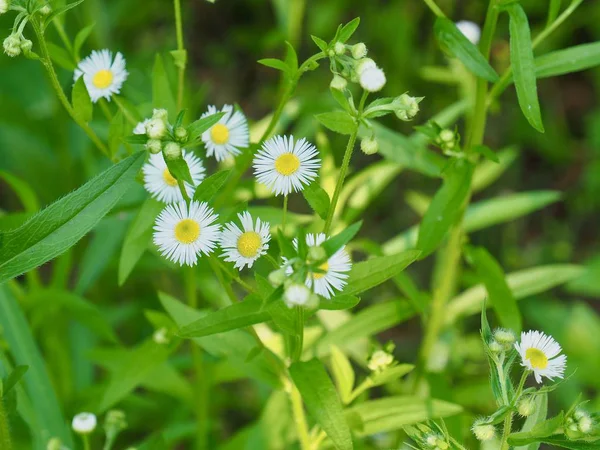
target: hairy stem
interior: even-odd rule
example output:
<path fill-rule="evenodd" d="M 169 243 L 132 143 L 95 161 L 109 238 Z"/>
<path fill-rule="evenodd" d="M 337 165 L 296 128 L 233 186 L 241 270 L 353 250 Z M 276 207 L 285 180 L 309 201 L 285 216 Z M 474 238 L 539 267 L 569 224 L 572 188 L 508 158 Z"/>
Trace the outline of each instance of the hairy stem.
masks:
<path fill-rule="evenodd" d="M 510 446 L 508 443 L 508 438 L 511 432 L 512 427 L 513 415 L 512 410 L 505 419 L 501 441 L 501 450 L 509 450 Z M 529 374 L 529 371 L 524 371 L 522 376 L 513 401 L 514 402 L 518 401 L 518 400 L 521 395 L 526 380 Z"/>
<path fill-rule="evenodd" d="M 110 154 L 108 148 L 100 139 L 90 126 L 76 116 L 73 108 L 66 96 L 61 86 L 51 60 L 44 35 L 38 24 L 32 21 L 32 24 L 39 42 L 42 58 L 41 60 L 44 67 L 48 73 L 52 86 L 61 103 L 67 112 L 75 122 L 86 134 L 95 145 L 106 157 L 110 158 Z"/>
<path fill-rule="evenodd" d="M 11 442 L 10 429 L 7 415 L 5 409 L 4 403 L 4 399 L 0 397 L 0 447 L 3 449 L 10 450 L 13 448 Z"/>

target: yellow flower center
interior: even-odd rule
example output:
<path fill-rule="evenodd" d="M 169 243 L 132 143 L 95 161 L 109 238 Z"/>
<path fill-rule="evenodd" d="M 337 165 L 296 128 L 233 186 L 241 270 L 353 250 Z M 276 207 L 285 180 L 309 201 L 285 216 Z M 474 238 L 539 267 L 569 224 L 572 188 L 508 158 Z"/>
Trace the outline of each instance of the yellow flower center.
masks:
<path fill-rule="evenodd" d="M 548 365 L 548 359 L 546 355 L 540 350 L 536 348 L 530 348 L 526 350 L 525 358 L 529 360 L 531 364 L 534 369 L 545 369 Z"/>
<path fill-rule="evenodd" d="M 316 279 L 320 279 L 324 277 L 329 268 L 328 262 L 326 262 L 317 267 L 323 272 L 318 273 L 318 272 L 313 273 L 313 278 Z"/>
<path fill-rule="evenodd" d="M 106 69 L 102 69 L 97 72 L 94 76 L 92 81 L 95 87 L 102 89 L 108 88 L 112 83 L 114 77 L 112 72 Z"/>
<path fill-rule="evenodd" d="M 175 230 L 175 236 L 177 240 L 181 243 L 186 244 L 190 244 L 197 240 L 200 235 L 200 225 L 195 221 L 191 219 L 183 219 L 176 225 Z"/>
<path fill-rule="evenodd" d="M 284 153 L 278 157 L 275 161 L 275 168 L 278 173 L 285 176 L 289 176 L 293 174 L 298 170 L 300 166 L 300 162 L 299 158 L 295 155 L 291 153 Z"/>
<path fill-rule="evenodd" d="M 220 124 L 215 124 L 211 129 L 211 139 L 215 144 L 222 145 L 227 143 L 229 139 L 229 130 L 226 125 Z"/>
<path fill-rule="evenodd" d="M 178 182 L 171 174 L 167 167 L 163 172 L 163 178 L 166 184 L 172 187 L 177 186 Z"/>
<path fill-rule="evenodd" d="M 242 234 L 239 238 L 237 244 L 237 248 L 239 252 L 242 256 L 247 258 L 251 258 L 256 256 L 261 245 L 261 239 L 258 233 L 253 231 L 249 231 Z"/>

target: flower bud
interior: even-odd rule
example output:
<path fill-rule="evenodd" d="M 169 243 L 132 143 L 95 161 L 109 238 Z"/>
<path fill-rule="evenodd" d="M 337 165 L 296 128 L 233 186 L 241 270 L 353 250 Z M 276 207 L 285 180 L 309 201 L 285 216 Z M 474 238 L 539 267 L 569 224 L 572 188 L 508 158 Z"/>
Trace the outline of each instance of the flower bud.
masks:
<path fill-rule="evenodd" d="M 449 143 L 454 141 L 455 137 L 455 135 L 453 131 L 449 129 L 445 129 L 441 131 L 439 135 L 439 139 L 444 143 Z"/>
<path fill-rule="evenodd" d="M 166 123 L 168 120 L 168 111 L 165 109 L 154 109 L 152 118 L 155 119 L 159 119 Z"/>
<path fill-rule="evenodd" d="M 419 102 L 423 99 L 410 96 L 407 94 L 403 94 L 397 98 L 398 108 L 395 112 L 397 117 L 401 120 L 406 121 L 410 121 L 418 114 L 419 110 Z"/>
<path fill-rule="evenodd" d="M 50 5 L 48 4 L 46 4 L 42 7 L 41 7 L 39 11 L 41 15 L 47 16 L 51 14 L 52 13 L 52 9 Z"/>
<path fill-rule="evenodd" d="M 78 414 L 73 418 L 72 423 L 72 428 L 76 433 L 84 435 L 92 433 L 95 429 L 97 424 L 97 418 L 93 413 L 83 412 Z"/>
<path fill-rule="evenodd" d="M 137 124 L 133 130 L 133 134 L 138 135 L 142 135 L 146 134 L 146 126 L 150 121 L 152 119 L 145 119 L 144 121 L 137 123 Z"/>
<path fill-rule="evenodd" d="M 476 421 L 472 428 L 472 430 L 476 438 L 480 441 L 487 441 L 493 439 L 496 433 L 495 427 L 493 425 L 489 424 L 482 423 L 481 421 Z"/>
<path fill-rule="evenodd" d="M 330 88 L 332 89 L 341 90 L 339 91 L 344 90 L 347 86 L 347 80 L 344 78 L 338 75 L 334 75 L 334 76 L 330 84 Z"/>
<path fill-rule="evenodd" d="M 20 44 L 22 51 L 27 54 L 27 53 L 31 52 L 31 51 L 33 47 L 33 43 L 32 41 L 27 39 L 23 39 Z"/>
<path fill-rule="evenodd" d="M 179 144 L 174 142 L 168 142 L 164 148 L 164 154 L 167 159 L 177 159 L 181 156 L 182 152 L 182 150 Z"/>
<path fill-rule="evenodd" d="M 512 330 L 504 329 L 497 329 L 494 333 L 494 338 L 499 344 L 503 346 L 504 350 L 510 350 L 513 346 L 516 341 L 516 336 Z M 450 142 L 454 142 L 454 133 L 452 133 L 452 137 L 450 138 Z M 443 133 L 451 130 L 445 130 L 441 132 Z M 442 137 L 440 133 L 440 138 Z"/>
<path fill-rule="evenodd" d="M 5 13 L 9 10 L 10 6 L 10 0 L 0 0 L 0 15 L 4 14 Z"/>
<path fill-rule="evenodd" d="M 162 150 L 162 144 L 160 140 L 152 139 L 151 139 L 146 142 L 145 147 L 150 153 L 155 154 L 160 153 Z"/>
<path fill-rule="evenodd" d="M 188 133 L 187 128 L 179 126 L 181 127 L 177 127 L 174 131 L 175 138 L 176 138 L 178 142 L 183 143 L 187 142 L 188 137 Z"/>
<path fill-rule="evenodd" d="M 104 428 L 107 433 L 115 434 L 121 431 L 127 427 L 126 415 L 123 411 L 119 410 L 111 410 L 107 412 L 105 419 Z"/>
<path fill-rule="evenodd" d="M 352 46 L 351 51 L 352 56 L 353 58 L 358 60 L 365 57 L 367 54 L 367 48 L 365 44 L 361 42 L 356 44 Z"/>
<path fill-rule="evenodd" d="M 497 342 L 498 341 L 492 340 L 494 341 L 490 342 L 488 346 L 490 351 L 493 353 L 501 353 L 504 349 L 502 345 Z"/>
<path fill-rule="evenodd" d="M 519 402 L 517 406 L 517 410 L 520 415 L 524 417 L 528 417 L 535 412 L 535 402 L 533 396 L 527 396 L 522 398 Z"/>
<path fill-rule="evenodd" d="M 369 359 L 368 364 L 368 368 L 372 371 L 376 372 L 380 372 L 389 367 L 393 363 L 394 359 L 393 355 L 390 354 L 382 350 L 378 350 L 373 353 Z"/>
<path fill-rule="evenodd" d="M 341 42 L 336 42 L 334 46 L 334 51 L 336 55 L 342 55 L 344 54 L 346 50 L 346 46 Z"/>
<path fill-rule="evenodd" d="M 592 419 L 588 416 L 587 415 L 579 419 L 578 424 L 578 428 L 581 433 L 588 434 L 592 430 L 593 424 Z"/>
<path fill-rule="evenodd" d="M 146 132 L 147 136 L 152 139 L 156 139 L 160 140 L 165 136 L 167 129 L 165 121 L 159 118 L 153 118 L 145 124 Z"/>
<path fill-rule="evenodd" d="M 269 282 L 274 286 L 277 287 L 281 285 L 285 281 L 286 277 L 285 269 L 280 269 L 271 272 L 268 277 Z"/>
<path fill-rule="evenodd" d="M 365 138 L 361 140 L 360 149 L 367 155 L 372 155 L 378 152 L 379 148 L 379 146 L 378 142 L 375 137 L 368 137 L 370 138 Z"/>
<path fill-rule="evenodd" d="M 62 445 L 62 441 L 58 438 L 57 437 L 53 437 L 48 441 L 46 446 L 46 450 L 60 450 L 64 447 Z M 2 0 L 0 0 L 1 3 Z"/>
<path fill-rule="evenodd" d="M 21 54 L 21 41 L 19 37 L 11 33 L 3 42 L 4 52 L 10 57 L 15 57 Z"/>
<path fill-rule="evenodd" d="M 303 284 L 292 283 L 285 289 L 283 299 L 289 309 L 295 306 L 307 306 L 311 299 L 311 292 L 308 287 Z"/>
<path fill-rule="evenodd" d="M 372 59 L 368 58 L 364 58 L 360 60 L 359 60 L 356 65 L 355 67 L 355 71 L 358 76 L 365 70 L 369 68 L 377 67 L 375 63 Z"/>
<path fill-rule="evenodd" d="M 320 246 L 310 246 L 308 249 L 308 257 L 310 261 L 312 261 L 316 262 L 324 260 L 327 258 L 327 254 L 325 250 Z"/>
<path fill-rule="evenodd" d="M 379 91 L 383 88 L 386 83 L 386 79 L 385 74 L 381 68 L 377 67 L 370 67 L 363 69 L 359 76 L 359 82 L 362 88 L 369 92 L 375 92 Z"/>
<path fill-rule="evenodd" d="M 169 343 L 169 339 L 167 335 L 168 334 L 168 330 L 164 327 L 161 328 L 156 330 L 153 334 L 152 338 L 154 342 L 160 345 L 165 345 Z"/>

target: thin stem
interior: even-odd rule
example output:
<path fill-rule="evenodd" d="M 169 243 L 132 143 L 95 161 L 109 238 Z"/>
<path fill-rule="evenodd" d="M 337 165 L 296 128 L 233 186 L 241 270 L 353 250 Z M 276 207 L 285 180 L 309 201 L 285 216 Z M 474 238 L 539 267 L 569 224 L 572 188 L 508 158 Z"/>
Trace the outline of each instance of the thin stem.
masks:
<path fill-rule="evenodd" d="M 12 447 L 8 417 L 5 410 L 3 398 L 0 397 L 0 447 L 3 449 L 10 450 L 14 447 Z"/>
<path fill-rule="evenodd" d="M 107 99 L 101 98 L 99 102 L 101 108 L 103 112 L 103 113 L 108 121 L 111 122 L 113 118 L 112 112 L 111 112 L 106 100 Z"/>
<path fill-rule="evenodd" d="M 508 438 L 511 432 L 512 426 L 513 414 L 512 410 L 505 419 L 501 441 L 501 450 L 509 450 L 510 446 L 508 443 Z M 514 402 L 518 401 L 519 397 L 520 397 L 526 380 L 530 372 L 526 370 L 523 374 L 513 400 Z"/>
<path fill-rule="evenodd" d="M 307 421 L 304 410 L 301 396 L 297 388 L 290 382 L 291 385 L 289 394 L 292 405 L 293 416 L 300 444 L 300 448 L 303 450 L 311 450 L 311 444 Z"/>
<path fill-rule="evenodd" d="M 119 108 L 128 122 L 132 125 L 137 125 L 138 121 L 125 106 L 119 96 L 115 95 L 113 95 L 112 99 L 116 102 L 115 103 Z"/>
<path fill-rule="evenodd" d="M 190 266 L 184 268 L 184 279 L 186 295 L 187 301 L 190 307 L 196 309 L 198 304 L 196 284 L 195 268 Z"/>
<path fill-rule="evenodd" d="M 78 118 L 75 114 L 74 110 L 66 96 L 61 86 L 50 57 L 44 35 L 38 24 L 32 21 L 32 25 L 39 41 L 40 49 L 42 56 L 41 61 L 49 75 L 52 86 L 58 96 L 59 100 L 67 112 L 71 117 L 83 130 L 97 147 L 106 157 L 110 158 L 110 154 L 107 147 L 100 139 L 87 123 Z"/>
<path fill-rule="evenodd" d="M 439 7 L 435 2 L 434 0 L 424 0 L 425 3 L 437 17 L 446 17 L 442 10 Z"/>
<path fill-rule="evenodd" d="M 71 55 L 73 52 L 73 47 L 66 33 L 62 24 L 58 18 L 54 18 L 52 21 L 57 33 L 63 42 L 63 43 Z"/>
<path fill-rule="evenodd" d="M 221 269 L 223 273 L 225 273 L 231 277 L 235 281 L 246 290 L 251 293 L 256 292 L 256 289 L 246 282 L 239 277 L 236 273 L 232 273 L 226 266 L 223 261 L 217 258 L 214 258 L 214 261 L 218 264 Z"/>
<path fill-rule="evenodd" d="M 348 170 L 354 147 L 358 132 L 358 124 L 350 136 L 345 152 L 340 172 L 334 192 L 333 196 L 324 227 L 324 233 L 327 234 L 330 230 L 335 212 L 335 211 L 344 182 Z"/>
<path fill-rule="evenodd" d="M 292 339 L 295 341 L 294 350 L 291 355 L 291 358 L 293 362 L 299 361 L 301 358 L 303 349 L 304 333 L 304 324 L 305 320 L 304 311 L 304 307 L 300 306 L 295 306 L 296 314 L 296 332 Z"/>
<path fill-rule="evenodd" d="M 174 0 L 174 4 L 175 22 L 176 28 L 177 50 L 181 52 L 185 50 L 183 38 L 183 31 L 181 9 L 181 0 Z M 183 102 L 183 96 L 185 73 L 185 65 L 178 66 L 178 84 L 177 105 L 179 110 L 183 109 L 182 108 Z"/>
<path fill-rule="evenodd" d="M 238 300 L 230 284 L 226 282 L 223 276 L 222 268 L 220 267 L 218 259 L 212 255 L 208 257 L 208 261 L 220 284 L 227 294 L 231 303 L 236 303 Z"/>
<path fill-rule="evenodd" d="M 284 198 L 283 206 L 282 221 L 282 233 L 285 234 L 286 221 L 287 217 L 288 201 L 288 195 L 285 195 Z"/>
<path fill-rule="evenodd" d="M 83 434 L 82 437 L 83 444 L 84 446 L 84 450 L 90 450 L 91 448 L 89 438 L 89 434 Z"/>

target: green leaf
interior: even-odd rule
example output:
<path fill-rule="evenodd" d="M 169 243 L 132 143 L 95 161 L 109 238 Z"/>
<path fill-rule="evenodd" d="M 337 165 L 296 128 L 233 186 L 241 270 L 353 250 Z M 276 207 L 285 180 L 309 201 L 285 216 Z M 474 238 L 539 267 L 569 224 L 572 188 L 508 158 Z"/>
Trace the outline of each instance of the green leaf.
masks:
<path fill-rule="evenodd" d="M 510 32 L 510 54 L 518 100 L 523 113 L 532 127 L 540 132 L 544 132 L 544 128 L 541 115 L 537 91 L 536 72 L 532 44 L 529 26 L 527 17 L 521 5 L 517 3 L 513 3 L 506 6 L 506 9 L 510 16 L 509 28 Z"/>
<path fill-rule="evenodd" d="M 336 41 L 343 43 L 347 42 L 352 36 L 358 27 L 360 23 L 360 17 L 356 17 L 342 27 L 337 37 Z"/>
<path fill-rule="evenodd" d="M 76 59 L 80 59 L 78 57 L 81 49 L 86 40 L 88 39 L 95 26 L 95 23 L 92 23 L 79 31 L 76 36 L 74 40 L 73 47 L 73 53 Z"/>
<path fill-rule="evenodd" d="M 500 78 L 479 50 L 456 26 L 451 20 L 443 17 L 437 17 L 434 27 L 434 31 L 439 44 L 453 56 L 457 58 L 474 74 L 491 82 L 496 82 Z"/>
<path fill-rule="evenodd" d="M 398 274 L 419 257 L 421 251 L 415 250 L 407 250 L 407 251 L 393 255 L 378 257 L 354 264 L 349 274 L 348 283 L 343 292 L 345 295 L 355 295 L 379 285 Z"/>
<path fill-rule="evenodd" d="M 134 182 L 135 177 L 144 161 L 144 151 L 131 156 L 108 169 L 75 191 L 59 200 L 37 214 L 16 230 L 0 234 L 0 282 L 17 276 L 42 264 L 59 255 L 73 245 L 95 226 L 104 215 L 106 215 Z"/>
<path fill-rule="evenodd" d="M 26 212 L 33 213 L 40 209 L 39 202 L 37 196 L 28 183 L 14 175 L 1 169 L 0 172 L 0 179 L 2 179 L 8 184 L 18 197 Z"/>
<path fill-rule="evenodd" d="M 346 112 L 342 111 L 336 111 L 334 112 L 323 113 L 315 115 L 315 118 L 323 125 L 330 130 L 345 135 L 351 135 L 356 131 L 357 125 L 354 118 Z"/>
<path fill-rule="evenodd" d="M 169 52 L 173 59 L 174 64 L 177 68 L 181 69 L 185 69 L 187 64 L 188 56 L 187 50 L 183 49 L 179 49 L 181 50 L 173 50 Z"/>
<path fill-rule="evenodd" d="M 307 409 L 311 415 L 328 436 L 337 450 L 352 450 L 353 446 L 351 434 L 345 419 L 340 400 L 333 384 L 321 362 L 317 358 L 306 362 L 295 362 L 290 366 L 289 371 L 293 381 L 301 395 Z"/>
<path fill-rule="evenodd" d="M 176 103 L 165 68 L 163 60 L 160 54 L 156 54 L 152 75 L 152 106 L 155 108 L 161 108 L 166 109 L 170 113 L 176 110 Z"/>
<path fill-rule="evenodd" d="M 137 215 L 128 228 L 123 244 L 119 260 L 118 277 L 119 286 L 123 285 L 131 272 L 150 244 L 152 239 L 153 227 L 157 217 L 164 207 L 162 203 L 150 198 L 142 204 L 142 205 Z"/>
<path fill-rule="evenodd" d="M 515 148 L 509 147 L 494 154 L 497 156 L 498 162 L 491 160 L 482 161 L 475 169 L 472 180 L 472 187 L 473 192 L 479 192 L 492 184 L 506 171 L 518 156 L 518 152 Z"/>
<path fill-rule="evenodd" d="M 217 172 L 205 179 L 200 183 L 196 189 L 194 196 L 194 200 L 201 202 L 210 202 L 217 193 L 219 192 L 226 182 L 232 170 L 223 170 L 218 172 Z"/>
<path fill-rule="evenodd" d="M 50 15 L 45 18 L 45 23 L 44 27 L 48 26 L 54 19 L 64 14 L 71 9 L 81 4 L 84 0 L 77 0 L 75 1 L 60 7 L 54 9 Z"/>
<path fill-rule="evenodd" d="M 313 35 L 311 35 L 311 38 L 316 45 L 318 46 L 321 51 L 326 52 L 328 48 L 328 46 L 327 42 Z"/>
<path fill-rule="evenodd" d="M 550 437 L 542 438 L 542 442 L 551 445 L 563 448 L 574 450 L 598 450 L 600 444 L 597 439 L 589 442 L 585 441 L 573 441 L 563 436 L 558 436 L 554 437 Z"/>
<path fill-rule="evenodd" d="M 183 157 L 183 152 L 176 158 L 170 158 L 165 155 L 163 147 L 163 156 L 166 164 L 170 173 L 177 181 L 181 181 L 190 183 L 194 183 L 193 182 L 189 169 L 188 165 L 186 161 Z"/>
<path fill-rule="evenodd" d="M 473 172 L 473 165 L 465 160 L 455 160 L 448 169 L 442 186 L 435 195 L 420 225 L 417 244 L 417 248 L 422 251 L 421 257 L 425 257 L 434 251 L 440 244 L 449 230 L 459 218 L 464 204 L 469 193 L 471 180 Z"/>
<path fill-rule="evenodd" d="M 506 276 L 507 283 L 513 295 L 516 299 L 520 299 L 543 292 L 582 276 L 585 272 L 585 268 L 581 266 L 565 264 L 558 264 L 535 267 L 511 273 Z M 450 301 L 446 309 L 446 323 L 452 323 L 459 317 L 474 314 L 480 311 L 482 305 L 487 293 L 483 285 L 477 285 L 468 289 Z"/>
<path fill-rule="evenodd" d="M 329 196 L 325 190 L 315 181 L 305 188 L 302 192 L 304 197 L 307 201 L 312 210 L 316 212 L 321 218 L 325 220 L 330 206 L 330 200 Z"/>
<path fill-rule="evenodd" d="M 509 435 L 508 440 L 509 444 L 516 446 L 523 446 L 540 441 L 553 435 L 560 433 L 564 423 L 564 416 L 562 412 L 559 415 L 553 418 L 542 421 L 533 426 L 529 431 L 512 433 Z"/>
<path fill-rule="evenodd" d="M 268 58 L 264 59 L 258 60 L 258 63 L 267 67 L 273 68 L 274 69 L 279 70 L 285 73 L 289 73 L 290 68 L 288 66 L 284 61 L 277 59 L 271 58 Z"/>
<path fill-rule="evenodd" d="M 72 103 L 75 116 L 79 119 L 86 123 L 92 121 L 93 111 L 93 106 L 82 75 L 74 84 L 72 92 Z"/>
<path fill-rule="evenodd" d="M 286 41 L 285 43 L 287 51 L 285 58 L 285 62 L 289 68 L 288 75 L 293 78 L 298 70 L 298 59 L 297 54 L 294 48 L 290 42 Z"/>
<path fill-rule="evenodd" d="M 600 42 L 579 45 L 548 53 L 541 56 L 535 59 L 536 75 L 539 78 L 547 78 L 585 70 L 595 67 L 600 66 Z"/>
<path fill-rule="evenodd" d="M 108 140 L 109 151 L 111 156 L 114 156 L 117 152 L 123 140 L 125 132 L 124 116 L 121 109 L 120 108 L 116 114 L 113 117 L 110 123 L 109 129 Z"/>
<path fill-rule="evenodd" d="M 343 403 L 348 404 L 354 386 L 355 378 L 355 374 L 350 362 L 346 355 L 336 346 L 332 344 L 331 349 L 331 366 L 333 375 L 337 388 L 339 394 Z"/>
<path fill-rule="evenodd" d="M 478 276 L 485 286 L 491 303 L 502 325 L 507 328 L 511 329 L 517 333 L 520 333 L 522 328 L 522 319 L 515 299 L 506 281 L 504 272 L 502 268 L 492 255 L 484 247 L 467 247 L 466 252 L 466 257 Z"/>
<path fill-rule="evenodd" d="M 178 335 L 184 338 L 201 337 L 224 332 L 264 322 L 269 320 L 270 316 L 262 299 L 257 296 L 250 296 L 243 301 L 225 307 L 217 311 L 210 313 L 195 321 L 179 329 Z"/>
<path fill-rule="evenodd" d="M 498 155 L 491 149 L 487 146 L 483 145 L 477 145 L 473 147 L 473 151 L 480 154 L 485 158 L 496 163 L 500 162 Z"/>
<path fill-rule="evenodd" d="M 49 436 L 59 437 L 65 445 L 72 447 L 71 433 L 67 426 L 58 400 L 51 382 L 42 357 L 31 333 L 29 325 L 18 302 L 5 284 L 0 286 L 0 325 L 3 330 L 3 336 L 9 347 L 16 364 L 30 366 L 24 377 L 24 386 L 32 405 L 32 414 L 35 418 L 35 426 L 31 427 L 30 431 L 35 440 L 45 444 Z"/>
<path fill-rule="evenodd" d="M 360 298 L 354 296 L 348 295 L 338 295 L 328 300 L 322 300 L 319 305 L 319 309 L 324 310 L 341 310 L 350 309 L 359 304 Z"/>
<path fill-rule="evenodd" d="M 188 141 L 193 142 L 199 139 L 203 133 L 219 122 L 219 121 L 226 113 L 221 112 L 219 113 L 213 114 L 197 120 L 190 124 L 187 129 L 189 136 Z"/>
<path fill-rule="evenodd" d="M 548 398 L 547 393 L 536 395 L 534 413 L 527 417 L 521 429 L 521 433 L 525 433 L 530 431 L 538 424 L 546 420 L 548 405 Z M 515 447 L 515 450 L 538 450 L 540 446 L 539 441 L 528 445 Z"/>
<path fill-rule="evenodd" d="M 358 232 L 362 226 L 362 220 L 351 225 L 336 235 L 326 240 L 321 246 L 325 251 L 328 257 L 332 256 L 340 249 L 353 239 Z"/>
<path fill-rule="evenodd" d="M 29 368 L 29 366 L 25 365 L 17 365 L 6 378 L 5 380 L 2 380 L 0 392 L 0 398 L 5 397 L 17 384 L 23 377 Z"/>
<path fill-rule="evenodd" d="M 56 45 L 50 42 L 47 42 L 47 46 L 50 57 L 53 62 L 62 68 L 66 70 L 71 72 L 75 70 L 76 64 L 71 56 L 68 51 L 63 48 Z"/>
<path fill-rule="evenodd" d="M 400 429 L 404 426 L 426 421 L 430 419 L 445 417 L 461 413 L 463 409 L 458 405 L 435 399 L 426 399 L 409 396 L 397 396 L 363 402 L 345 411 L 348 417 L 355 415 L 359 417 L 362 426 L 355 431 L 360 436 L 366 436 Z"/>

